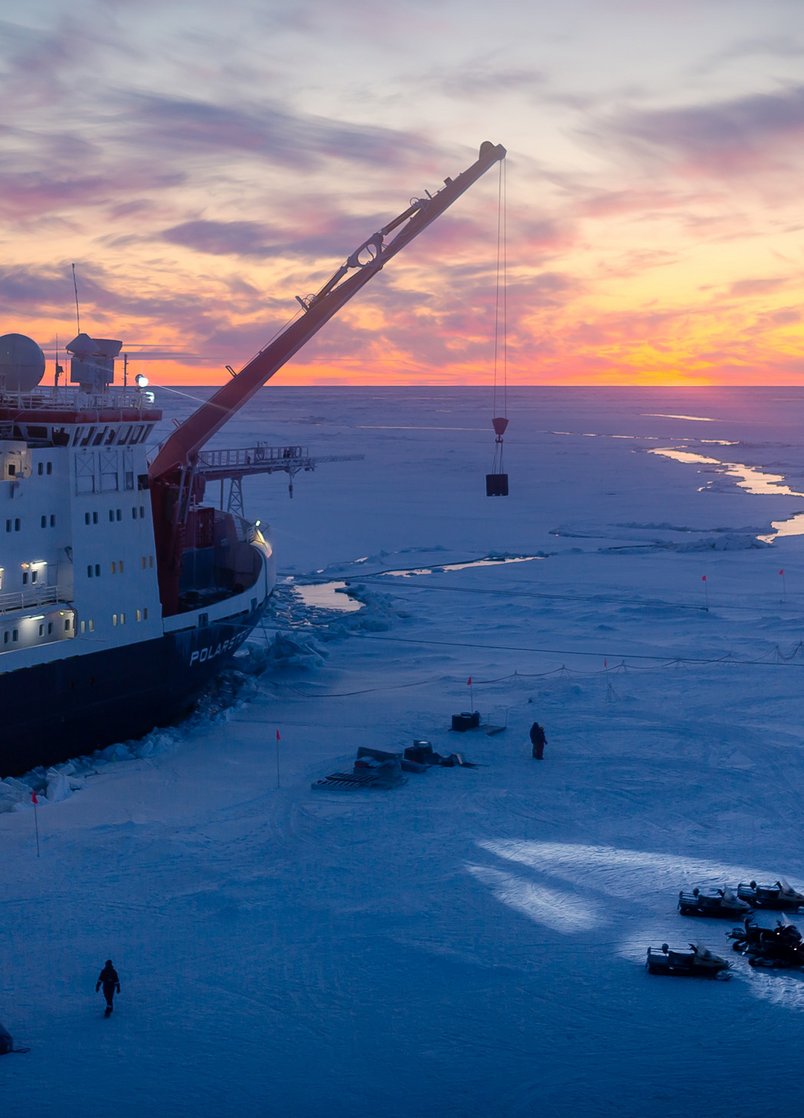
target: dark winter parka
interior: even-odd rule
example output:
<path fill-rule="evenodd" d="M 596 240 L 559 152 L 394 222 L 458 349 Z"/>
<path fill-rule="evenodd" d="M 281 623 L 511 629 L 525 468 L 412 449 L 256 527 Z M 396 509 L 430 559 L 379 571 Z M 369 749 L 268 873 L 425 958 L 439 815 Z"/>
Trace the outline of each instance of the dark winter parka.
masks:
<path fill-rule="evenodd" d="M 538 722 L 534 722 L 531 727 L 529 736 L 532 746 L 533 758 L 541 759 L 543 755 L 544 747 L 547 741 L 544 729 Z"/>
<path fill-rule="evenodd" d="M 102 985 L 104 989 L 104 993 L 113 991 L 115 988 L 118 994 L 120 991 L 119 977 L 115 969 L 110 960 L 106 962 L 100 973 L 96 985 L 96 991 L 98 991 Z"/>

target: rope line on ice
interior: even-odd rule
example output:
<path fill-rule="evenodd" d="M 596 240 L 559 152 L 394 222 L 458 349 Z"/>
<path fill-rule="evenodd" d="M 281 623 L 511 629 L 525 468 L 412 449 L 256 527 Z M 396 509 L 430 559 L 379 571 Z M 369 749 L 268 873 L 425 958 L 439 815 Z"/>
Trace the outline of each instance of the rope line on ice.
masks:
<path fill-rule="evenodd" d="M 766 667 L 803 666 L 802 664 L 791 665 L 786 661 L 737 660 L 728 656 L 710 659 L 690 658 L 679 657 L 671 659 L 641 656 L 640 659 L 654 659 L 658 661 L 654 666 L 630 665 L 623 659 L 618 664 L 595 669 L 572 669 L 563 664 L 556 668 L 534 673 L 516 671 L 502 676 L 485 679 L 473 676 L 473 683 L 478 686 L 519 680 L 523 681 L 548 678 L 552 676 L 569 675 L 580 677 L 609 676 L 634 671 L 645 673 L 662 671 L 691 664 L 697 667 L 724 664 L 735 666 L 762 666 Z M 432 676 L 425 679 L 399 684 L 389 684 L 337 692 L 316 692 L 296 686 L 289 686 L 283 690 L 307 699 L 321 699 L 344 698 L 395 690 L 420 688 L 433 685 Z M 568 655 L 599 655 L 599 653 L 568 653 Z M 458 677 L 452 677 L 448 682 L 460 684 Z M 256 722 L 267 721 L 260 719 L 245 719 Z"/>
<path fill-rule="evenodd" d="M 739 659 L 727 653 L 720 656 L 704 657 L 677 656 L 653 654 L 621 653 L 611 653 L 597 649 L 590 651 L 572 649 L 548 648 L 475 643 L 463 641 L 442 641 L 430 639 L 395 637 L 379 634 L 360 633 L 361 639 L 413 644 L 442 646 L 454 648 L 475 648 L 493 651 L 507 651 L 537 653 L 575 657 L 579 656 L 604 658 L 613 655 L 631 660 L 646 660 L 671 665 L 677 663 L 707 664 L 712 663 L 728 663 L 738 665 L 771 665 L 804 667 L 804 663 L 793 664 L 792 660 L 804 647 L 804 642 L 798 642 L 792 654 L 785 655 L 777 645 L 761 658 Z"/>

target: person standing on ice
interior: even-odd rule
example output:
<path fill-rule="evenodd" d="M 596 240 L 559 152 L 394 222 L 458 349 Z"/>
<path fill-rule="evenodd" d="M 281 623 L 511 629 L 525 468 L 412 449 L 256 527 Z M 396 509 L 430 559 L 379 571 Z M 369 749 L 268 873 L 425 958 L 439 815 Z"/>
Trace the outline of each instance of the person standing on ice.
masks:
<path fill-rule="evenodd" d="M 543 759 L 544 747 L 547 741 L 545 730 L 538 722 L 534 722 L 531 727 L 529 736 L 532 746 L 532 757 L 539 760 Z"/>
<path fill-rule="evenodd" d="M 113 1010 L 113 1001 L 115 990 L 119 995 L 120 991 L 120 984 L 118 975 L 111 960 L 107 959 L 104 966 L 99 975 L 96 985 L 96 993 L 102 988 L 106 1003 L 105 1016 L 109 1016 Z"/>

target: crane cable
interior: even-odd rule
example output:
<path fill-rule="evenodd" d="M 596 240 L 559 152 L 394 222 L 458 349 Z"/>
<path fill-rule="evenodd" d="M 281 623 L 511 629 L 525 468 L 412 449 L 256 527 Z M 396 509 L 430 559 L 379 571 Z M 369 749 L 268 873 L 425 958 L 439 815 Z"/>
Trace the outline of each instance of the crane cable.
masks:
<path fill-rule="evenodd" d="M 507 425 L 507 242 L 506 215 L 506 163 L 504 159 L 499 165 L 497 232 L 495 312 L 494 336 L 492 423 L 496 434 L 494 461 L 492 472 L 500 475 L 503 471 L 503 456 L 502 435 Z M 498 382 L 501 378 L 502 411 L 498 411 Z"/>

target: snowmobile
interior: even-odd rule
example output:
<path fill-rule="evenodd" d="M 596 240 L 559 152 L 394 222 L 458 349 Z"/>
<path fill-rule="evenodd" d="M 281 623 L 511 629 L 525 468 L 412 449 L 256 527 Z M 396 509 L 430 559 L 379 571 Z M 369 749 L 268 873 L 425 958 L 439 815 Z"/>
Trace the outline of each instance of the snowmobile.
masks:
<path fill-rule="evenodd" d="M 795 926 L 784 920 L 778 920 L 775 928 L 768 928 L 754 923 L 752 917 L 747 917 L 742 928 L 735 928 L 729 935 L 734 941 L 732 949 L 748 956 L 750 965 L 757 967 L 780 968 L 804 968 L 804 945 L 801 934 Z"/>
<path fill-rule="evenodd" d="M 804 905 L 804 895 L 791 887 L 783 877 L 771 885 L 759 884 L 755 881 L 739 884 L 737 890 L 738 897 L 747 903 L 751 908 L 787 911 L 796 911 Z"/>
<path fill-rule="evenodd" d="M 672 949 L 665 943 L 658 949 L 649 947 L 647 951 L 646 969 L 649 973 L 682 976 L 715 978 L 717 977 L 728 978 L 731 964 L 701 945 L 690 943 L 689 950 Z"/>
<path fill-rule="evenodd" d="M 736 896 L 732 890 L 726 886 L 705 892 L 696 887 L 691 891 L 683 891 L 679 892 L 678 910 L 683 915 L 706 916 L 731 919 L 743 917 L 751 911 L 750 904 Z"/>

